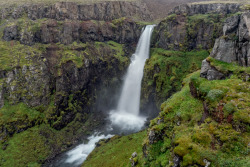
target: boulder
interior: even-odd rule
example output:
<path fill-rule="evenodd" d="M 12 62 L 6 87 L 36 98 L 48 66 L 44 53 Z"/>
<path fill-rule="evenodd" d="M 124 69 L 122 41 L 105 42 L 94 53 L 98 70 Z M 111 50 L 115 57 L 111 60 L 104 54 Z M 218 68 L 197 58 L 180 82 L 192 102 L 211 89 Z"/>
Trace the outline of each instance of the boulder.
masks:
<path fill-rule="evenodd" d="M 134 167 L 136 166 L 138 162 L 137 158 L 137 154 L 135 151 L 132 155 L 131 159 L 130 157 L 131 166 Z"/>
<path fill-rule="evenodd" d="M 11 25 L 13 26 L 9 26 L 4 29 L 3 35 L 3 39 L 7 41 L 16 40 L 18 37 L 18 27 L 15 25 Z"/>
<path fill-rule="evenodd" d="M 200 76 L 209 80 L 218 80 L 226 78 L 224 77 L 226 76 L 222 73 L 218 71 L 218 70 L 211 66 L 209 62 L 206 59 L 202 61 L 202 65 L 200 75 L 202 75 Z"/>

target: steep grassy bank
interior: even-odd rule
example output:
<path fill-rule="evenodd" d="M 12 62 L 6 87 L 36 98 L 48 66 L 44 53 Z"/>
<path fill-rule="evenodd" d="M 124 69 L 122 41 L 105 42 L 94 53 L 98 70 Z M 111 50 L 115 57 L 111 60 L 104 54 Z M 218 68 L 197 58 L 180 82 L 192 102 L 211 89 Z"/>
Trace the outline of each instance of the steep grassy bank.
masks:
<path fill-rule="evenodd" d="M 141 99 L 142 97 L 142 102 L 141 106 L 145 106 L 149 102 L 148 100 L 153 98 L 157 105 L 159 109 L 161 104 L 161 103 L 169 97 L 175 92 L 180 90 L 182 86 L 182 81 L 186 75 L 197 70 L 201 68 L 201 61 L 206 58 L 209 54 L 206 50 L 188 52 L 174 51 L 165 50 L 160 48 L 151 48 L 151 54 L 150 58 L 146 62 L 144 70 L 144 75 L 142 83 L 142 92 Z"/>
<path fill-rule="evenodd" d="M 96 149 L 89 155 L 87 159 L 82 166 L 83 167 L 97 167 L 101 166 L 106 167 L 112 167 L 116 166 L 123 167 L 127 167 L 131 166 L 129 162 L 129 158 L 131 157 L 131 153 L 136 152 L 137 152 L 138 156 L 142 157 L 142 148 L 141 150 L 143 140 L 146 136 L 146 131 L 142 131 L 137 133 L 126 136 L 115 136 L 110 139 L 106 140 L 100 141 Z M 139 164 L 139 166 L 141 165 L 143 164 Z"/>
<path fill-rule="evenodd" d="M 221 80 L 209 81 L 199 77 L 199 71 L 192 74 L 183 81 L 184 86 L 181 91 L 173 95 L 172 97 L 162 104 L 160 116 L 152 121 L 148 132 L 148 136 L 143 148 L 145 157 L 144 166 L 169 166 L 180 163 L 181 166 L 198 165 L 204 166 L 209 163 L 212 166 L 249 166 L 249 155 L 248 151 L 249 133 L 249 113 L 250 109 L 249 102 L 250 98 L 249 93 L 250 89 L 249 84 L 241 75 L 245 73 L 249 74 L 249 68 L 244 68 L 234 65 L 213 60 L 214 67 L 221 68 L 225 70 L 233 71 L 233 75 L 229 78 L 225 80 Z"/>
<path fill-rule="evenodd" d="M 184 87 L 161 105 L 161 112 L 157 118 L 151 121 L 147 136 L 143 141 L 143 146 L 139 149 L 138 166 L 172 166 L 180 163 L 181 166 L 203 166 L 207 165 L 214 166 L 245 167 L 249 166 L 249 160 L 248 144 L 250 135 L 249 132 L 249 115 L 250 108 L 249 103 L 250 99 L 249 92 L 250 91 L 249 82 L 245 80 L 245 75 L 250 73 L 249 68 L 245 68 L 235 65 L 225 63 L 209 58 L 214 67 L 223 71 L 233 71 L 233 75 L 229 78 L 224 80 L 219 80 L 209 81 L 200 77 L 200 71 L 191 74 L 183 80 Z M 116 139 L 114 141 L 123 146 L 128 146 L 127 150 L 131 150 L 130 155 L 139 148 L 137 147 L 140 143 L 135 147 L 132 143 L 123 136 L 120 140 Z M 104 144 L 95 150 L 88 159 L 87 164 L 91 161 L 95 160 L 95 157 L 100 157 L 108 148 L 108 144 Z M 111 156 L 106 158 L 104 166 L 112 166 Z M 112 148 L 112 153 L 119 152 L 120 146 Z M 129 162 L 128 157 L 124 157 L 117 162 Z M 138 137 L 141 134 L 133 134 Z M 119 154 L 123 154 L 122 150 Z"/>

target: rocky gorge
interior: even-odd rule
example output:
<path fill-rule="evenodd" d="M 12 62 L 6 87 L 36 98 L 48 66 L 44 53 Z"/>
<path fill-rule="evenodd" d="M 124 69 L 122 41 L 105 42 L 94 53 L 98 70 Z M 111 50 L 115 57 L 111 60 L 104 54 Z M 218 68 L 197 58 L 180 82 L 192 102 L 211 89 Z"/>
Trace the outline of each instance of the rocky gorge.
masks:
<path fill-rule="evenodd" d="M 124 73 L 130 62 L 130 57 L 134 51 L 143 27 L 153 21 L 153 17 L 144 3 L 116 1 L 91 4 L 80 4 L 72 2 L 58 2 L 54 4 L 27 4 L 1 8 L 0 13 L 0 144 L 0 166 L 40 166 L 49 162 L 57 155 L 67 150 L 74 145 L 84 140 L 96 129 L 104 128 L 107 110 L 113 107 L 117 97 L 110 97 L 119 91 Z M 250 14 L 242 8 L 243 4 L 235 3 L 207 3 L 203 4 L 191 4 L 178 6 L 169 12 L 168 16 L 157 24 L 153 33 L 151 48 L 151 56 L 146 62 L 142 84 L 141 99 L 141 112 L 153 119 L 147 130 L 127 136 L 116 136 L 106 141 L 100 141 L 97 147 L 82 166 L 99 166 L 105 162 L 104 166 L 118 166 L 122 161 L 125 165 L 129 164 L 129 156 L 136 150 L 136 156 L 132 157 L 133 166 L 243 166 L 248 163 L 249 157 L 247 150 L 249 133 L 249 89 L 250 37 Z M 120 158 L 103 162 L 98 155 L 104 154 L 121 154 Z M 130 147 L 123 153 L 114 151 L 124 147 Z M 111 150 L 104 153 L 102 149 Z"/>

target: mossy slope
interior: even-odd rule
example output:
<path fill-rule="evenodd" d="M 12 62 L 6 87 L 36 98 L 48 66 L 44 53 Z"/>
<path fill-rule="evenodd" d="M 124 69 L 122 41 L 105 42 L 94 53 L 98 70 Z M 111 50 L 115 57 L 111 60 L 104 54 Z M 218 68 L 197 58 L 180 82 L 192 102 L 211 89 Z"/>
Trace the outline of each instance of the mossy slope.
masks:
<path fill-rule="evenodd" d="M 199 77 L 199 71 L 192 74 L 183 81 L 184 86 L 181 91 L 175 94 L 161 105 L 161 112 L 158 118 L 154 119 L 151 123 L 148 132 L 154 132 L 154 136 L 150 135 L 144 145 L 144 152 L 146 156 L 144 163 L 145 166 L 172 166 L 174 157 L 180 157 L 180 166 L 205 166 L 208 160 L 212 166 L 249 166 L 248 144 L 249 140 L 249 113 L 250 109 L 249 102 L 250 98 L 249 93 L 249 82 L 242 80 L 242 73 L 249 72 L 249 68 L 243 68 L 238 66 L 234 68 L 228 68 L 233 74 L 229 79 L 210 81 Z M 222 63 L 214 60 L 214 66 L 221 67 L 229 67 L 234 66 L 227 63 Z M 241 69 L 239 74 L 237 69 Z"/>
<path fill-rule="evenodd" d="M 100 146 L 96 147 L 94 151 L 89 155 L 87 159 L 82 166 L 83 167 L 97 167 L 101 166 L 106 167 L 127 167 L 131 166 L 129 162 L 129 157 L 130 159 L 132 152 L 137 152 L 138 156 L 141 157 L 142 155 L 142 149 L 141 149 L 144 137 L 146 136 L 146 131 L 142 131 L 137 133 L 126 136 L 115 136 L 110 139 L 111 140 L 103 141 L 99 142 Z M 138 164 L 141 165 L 143 164 Z"/>
<path fill-rule="evenodd" d="M 169 97 L 175 92 L 180 90 L 182 86 L 182 81 L 186 76 L 188 74 L 197 70 L 201 68 L 201 61 L 206 58 L 209 54 L 206 50 L 188 52 L 172 51 L 166 50 L 158 48 L 151 49 L 151 54 L 150 58 L 146 62 L 144 70 L 144 75 L 142 83 L 142 106 L 148 103 L 147 99 L 152 96 L 158 107 L 160 108 L 161 103 Z"/>

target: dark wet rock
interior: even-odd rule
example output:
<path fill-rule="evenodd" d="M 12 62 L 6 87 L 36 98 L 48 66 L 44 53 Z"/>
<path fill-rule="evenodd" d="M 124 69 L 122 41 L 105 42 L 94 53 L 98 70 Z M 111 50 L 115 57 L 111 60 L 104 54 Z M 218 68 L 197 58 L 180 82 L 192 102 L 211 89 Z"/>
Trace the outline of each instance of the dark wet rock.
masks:
<path fill-rule="evenodd" d="M 92 4 L 80 4 L 72 2 L 58 2 L 54 4 L 50 5 L 40 4 L 32 4 L 13 7 L 6 8 L 1 10 L 2 18 L 6 18 L 11 16 L 15 19 L 27 15 L 29 19 L 35 20 L 45 18 L 53 19 L 58 20 L 67 20 L 65 19 L 74 20 L 103 20 L 108 21 L 119 18 L 124 17 L 132 17 L 137 16 L 141 20 L 152 20 L 152 15 L 148 10 L 146 4 L 138 2 L 122 2 L 103 2 Z"/>
<path fill-rule="evenodd" d="M 4 84 L 0 83 L 0 110 L 4 105 L 4 92 L 3 85 Z"/>
<path fill-rule="evenodd" d="M 205 49 L 212 49 L 216 38 L 220 37 L 223 33 L 223 27 L 222 23 L 224 18 L 229 14 L 233 14 L 239 11 L 241 5 L 237 4 L 213 3 L 215 4 L 187 4 L 179 6 L 175 8 L 170 12 L 168 17 L 157 25 L 155 29 L 155 33 L 153 36 L 153 42 L 155 47 L 159 47 L 168 50 L 182 50 Z M 224 32 L 227 33 L 232 31 L 236 29 L 236 25 L 239 21 L 235 15 L 233 20 L 227 20 L 228 25 L 224 27 Z M 209 15 L 209 19 L 201 19 L 192 15 L 198 15 L 201 14 L 205 14 Z M 213 15 L 215 14 L 221 14 L 219 15 Z"/>
<path fill-rule="evenodd" d="M 129 19 L 123 18 L 120 23 L 103 22 L 95 21 L 86 21 L 82 22 L 69 20 L 62 23 L 62 25 L 55 20 L 48 20 L 43 22 L 43 24 L 34 31 L 27 30 L 17 26 L 6 27 L 4 31 L 4 35 L 3 39 L 7 41 L 14 40 L 20 40 L 21 43 L 27 45 L 32 45 L 36 42 L 45 44 L 52 43 L 57 43 L 59 42 L 63 44 L 70 44 L 74 42 L 74 41 L 78 42 L 80 41 L 84 43 L 89 42 L 97 41 L 102 42 L 111 40 L 115 41 L 119 43 L 132 43 L 136 42 L 139 38 L 141 31 L 142 26 L 133 21 Z M 21 31 L 16 31 L 19 27 Z M 17 38 L 20 36 L 20 39 Z"/>
<path fill-rule="evenodd" d="M 3 35 L 4 33 L 3 38 L 4 40 L 9 41 L 14 40 L 18 38 L 18 27 L 15 25 L 11 26 L 9 26 L 4 29 L 4 31 Z"/>
<path fill-rule="evenodd" d="M 154 130 L 150 130 L 149 134 L 148 135 L 149 144 L 152 144 L 160 140 L 162 137 L 160 133 L 161 132 L 158 132 Z"/>
<path fill-rule="evenodd" d="M 179 167 L 180 166 L 181 158 L 180 156 L 176 155 L 174 155 L 173 160 L 173 167 Z"/>
<path fill-rule="evenodd" d="M 196 87 L 195 87 L 193 82 L 191 82 L 189 83 L 190 91 L 191 95 L 195 98 L 199 97 L 198 96 L 198 93 Z"/>
<path fill-rule="evenodd" d="M 209 80 L 218 80 L 226 78 L 224 77 L 226 76 L 222 73 L 218 71 L 218 70 L 211 66 L 209 62 L 206 59 L 202 61 L 202 65 L 200 74 L 202 75 L 200 76 Z"/>
<path fill-rule="evenodd" d="M 30 46 L 34 44 L 34 34 L 26 30 L 25 29 L 22 33 L 21 31 L 20 38 L 21 36 L 20 41 L 22 44 L 29 45 Z"/>

